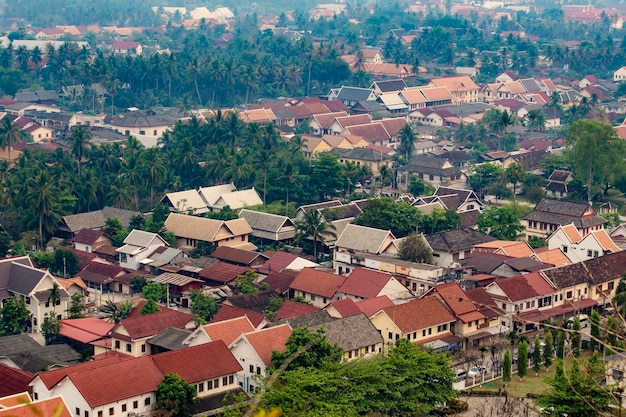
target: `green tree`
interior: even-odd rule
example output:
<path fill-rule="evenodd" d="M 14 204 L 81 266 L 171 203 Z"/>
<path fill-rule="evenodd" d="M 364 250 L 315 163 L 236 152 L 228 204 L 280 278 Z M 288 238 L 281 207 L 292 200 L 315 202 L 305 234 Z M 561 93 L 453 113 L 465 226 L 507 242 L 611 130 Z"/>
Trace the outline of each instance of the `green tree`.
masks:
<path fill-rule="evenodd" d="M 8 160 L 11 161 L 11 150 L 13 146 L 20 141 L 24 140 L 24 135 L 20 129 L 18 125 L 14 124 L 12 119 L 7 115 L 0 120 L 0 145 L 4 149 L 8 149 Z"/>
<path fill-rule="evenodd" d="M 168 417 L 187 417 L 191 416 L 190 410 L 191 406 L 197 402 L 197 396 L 195 386 L 186 382 L 183 378 L 176 374 L 165 374 L 162 382 L 158 386 L 156 394 L 157 402 L 159 409 Z"/>
<path fill-rule="evenodd" d="M 30 325 L 31 315 L 23 298 L 20 297 L 16 298 L 8 298 L 3 301 L 2 307 L 0 307 L 0 335 L 3 336 L 15 335 L 24 332 Z"/>
<path fill-rule="evenodd" d="M 67 249 L 56 249 L 54 255 L 53 262 L 51 266 L 51 270 L 58 276 L 63 276 L 63 278 L 71 277 L 75 275 L 79 272 L 79 262 L 78 257 L 75 252 Z"/>
<path fill-rule="evenodd" d="M 445 210 L 435 207 L 431 213 L 426 215 L 423 215 L 420 222 L 420 230 L 426 234 L 430 234 L 445 231 L 458 229 L 461 224 L 461 219 L 459 214 L 454 210 Z"/>
<path fill-rule="evenodd" d="M 423 235 L 414 231 L 401 241 L 399 246 L 398 257 L 400 259 L 407 260 L 412 262 L 433 264 L 433 259 L 432 250 L 425 240 Z"/>
<path fill-rule="evenodd" d="M 538 109 L 535 109 L 528 112 L 526 116 L 527 126 L 532 134 L 535 130 L 539 131 L 543 131 L 545 129 L 545 125 L 546 121 L 545 116 L 542 110 Z"/>
<path fill-rule="evenodd" d="M 127 300 L 120 304 L 119 305 L 114 302 L 108 299 L 103 309 L 104 313 L 112 320 L 117 324 L 123 320 L 128 317 L 133 307 L 132 306 L 131 302 Z"/>
<path fill-rule="evenodd" d="M 599 314 L 596 310 L 593 310 L 591 314 L 590 323 L 591 323 L 590 334 L 589 349 L 593 351 L 598 347 L 601 335 L 600 328 L 600 322 L 601 318 Z"/>
<path fill-rule="evenodd" d="M 147 283 L 147 281 L 146 277 L 138 275 L 137 275 L 132 278 L 130 285 L 131 294 L 135 294 L 140 293 L 142 292 L 144 287 Z"/>
<path fill-rule="evenodd" d="M 543 359 L 544 367 L 548 370 L 552 363 L 553 354 L 554 352 L 554 348 L 552 332 L 547 331 L 544 337 Z"/>
<path fill-rule="evenodd" d="M 513 207 L 509 206 L 502 206 L 500 207 L 493 207 L 480 213 L 477 224 L 479 231 L 480 231 L 501 240 L 516 240 L 519 233 L 525 229 L 520 222 L 520 218 Z"/>
<path fill-rule="evenodd" d="M 572 163 L 574 175 L 585 183 L 587 198 L 588 203 L 604 187 L 615 179 L 615 175 L 621 172 L 624 164 L 623 153 L 624 148 L 623 142 L 617 135 L 614 129 L 610 124 L 594 120 L 578 120 L 569 127 L 565 140 L 566 144 L 571 147 L 567 154 Z"/>
<path fill-rule="evenodd" d="M 243 274 L 238 276 L 234 281 L 234 287 L 239 293 L 246 294 L 257 292 L 259 289 L 257 285 L 258 274 L 252 270 L 248 270 Z"/>
<path fill-rule="evenodd" d="M 565 333 L 563 330 L 559 330 L 557 336 L 556 351 L 556 355 L 557 359 L 564 359 L 565 353 Z"/>
<path fill-rule="evenodd" d="M 526 340 L 520 342 L 518 346 L 518 375 L 521 381 L 527 374 L 528 366 L 528 344 Z"/>
<path fill-rule="evenodd" d="M 165 302 L 167 295 L 167 289 L 165 285 L 155 282 L 149 282 L 143 287 L 142 292 L 143 297 L 147 300 L 152 300 L 155 302 Z"/>
<path fill-rule="evenodd" d="M 416 142 L 416 137 L 410 124 L 407 123 L 400 131 L 399 134 L 400 143 L 398 147 L 398 151 L 401 155 L 405 157 L 407 161 L 410 161 L 413 152 L 414 146 L 415 140 Z"/>
<path fill-rule="evenodd" d="M 218 310 L 217 300 L 211 295 L 207 294 L 200 290 L 192 290 L 190 293 L 191 307 L 191 311 L 199 322 L 202 323 L 208 323 L 216 313 Z"/>
<path fill-rule="evenodd" d="M 582 339 L 581 330 L 581 326 L 580 321 L 578 315 L 576 315 L 573 322 L 572 327 L 571 340 L 572 354 L 577 358 L 580 356 Z"/>
<path fill-rule="evenodd" d="M 318 242 L 324 242 L 324 238 L 327 237 L 336 238 L 335 227 L 332 223 L 326 221 L 322 215 L 318 210 L 313 209 L 305 212 L 303 218 L 300 220 L 295 222 L 296 231 L 300 239 L 307 237 L 310 237 L 313 241 L 313 256 L 317 261 L 317 250 Z"/>
<path fill-rule="evenodd" d="M 67 310 L 69 319 L 83 318 L 87 309 L 85 302 L 85 296 L 81 293 L 78 292 L 71 295 L 70 304 Z"/>
<path fill-rule="evenodd" d="M 38 218 L 39 247 L 44 248 L 44 232 L 49 233 L 55 230 L 61 218 L 58 210 L 59 192 L 57 180 L 51 176 L 45 171 L 41 171 L 39 174 L 27 180 L 27 190 L 26 200 L 29 206 L 34 212 Z"/>
<path fill-rule="evenodd" d="M 60 305 L 61 297 L 61 288 L 57 282 L 54 282 L 52 286 L 48 295 L 47 301 L 52 307 L 53 311 L 55 310 L 57 305 Z"/>
<path fill-rule="evenodd" d="M 521 164 L 517 163 L 513 163 L 508 167 L 504 171 L 504 177 L 509 183 L 513 185 L 513 200 L 515 201 L 517 193 L 517 188 L 519 183 L 523 182 L 526 175 L 526 171 Z"/>
<path fill-rule="evenodd" d="M 479 198 L 484 198 L 485 195 L 489 188 L 502 179 L 503 171 L 502 166 L 490 163 L 485 163 L 483 164 L 473 166 L 470 170 L 469 180 L 473 190 L 479 193 Z"/>
<path fill-rule="evenodd" d="M 418 224 L 421 218 L 421 214 L 420 210 L 404 201 L 396 202 L 392 197 L 369 199 L 362 208 L 362 212 L 357 215 L 354 222 L 359 225 L 371 227 L 386 230 L 390 230 L 397 238 L 404 237 L 416 230 Z"/>
<path fill-rule="evenodd" d="M 542 359 L 542 355 L 540 340 L 538 335 L 536 335 L 534 339 L 533 354 L 533 369 L 536 376 L 539 371 L 541 367 Z"/>
<path fill-rule="evenodd" d="M 339 347 L 330 343 L 326 338 L 324 331 L 320 328 L 317 332 L 312 332 L 304 327 L 294 329 L 287 341 L 284 352 L 274 351 L 271 356 L 272 367 L 277 370 L 291 355 L 300 350 L 303 349 L 302 353 L 294 360 L 290 363 L 287 369 L 308 368 L 321 368 L 330 364 L 336 364 L 340 362 L 344 351 Z"/>
<path fill-rule="evenodd" d="M 583 371 L 577 361 L 573 361 L 568 374 L 565 373 L 562 360 L 558 359 L 555 376 L 546 380 L 550 388 L 541 396 L 536 399 L 537 404 L 545 408 L 551 407 L 554 411 L 552 415 L 559 416 L 565 415 L 573 417 L 593 417 L 606 414 L 614 404 L 614 399 L 610 391 L 606 389 L 600 383 L 604 377 L 605 372 L 603 365 L 594 354 L 585 364 Z"/>
<path fill-rule="evenodd" d="M 414 196 L 428 195 L 432 195 L 435 191 L 434 187 L 424 181 L 414 174 L 411 174 L 409 177 L 408 191 Z"/>
<path fill-rule="evenodd" d="M 507 383 L 511 381 L 511 354 L 509 348 L 505 351 L 502 368 L 503 376 L 503 380 L 506 384 Z"/>
<path fill-rule="evenodd" d="M 80 125 L 76 125 L 71 128 L 68 139 L 70 143 L 70 150 L 73 156 L 76 158 L 78 174 L 81 175 L 81 166 L 83 158 L 88 158 L 91 150 L 91 135 L 87 127 Z"/>
<path fill-rule="evenodd" d="M 56 314 L 52 312 L 49 312 L 44 315 L 44 318 L 40 327 L 41 329 L 41 333 L 44 337 L 46 344 L 49 344 L 56 340 L 60 331 L 61 325 L 61 321 L 57 318 Z"/>
<path fill-rule="evenodd" d="M 155 313 L 161 311 L 161 308 L 154 300 L 150 299 L 144 304 L 140 312 L 141 315 L 147 315 Z"/>

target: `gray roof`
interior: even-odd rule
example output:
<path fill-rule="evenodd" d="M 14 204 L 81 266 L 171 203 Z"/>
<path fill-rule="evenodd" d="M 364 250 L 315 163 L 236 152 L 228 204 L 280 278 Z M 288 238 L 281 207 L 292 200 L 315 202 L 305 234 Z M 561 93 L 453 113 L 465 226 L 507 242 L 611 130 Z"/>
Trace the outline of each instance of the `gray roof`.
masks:
<path fill-rule="evenodd" d="M 227 303 L 233 306 L 259 313 L 263 313 L 267 308 L 271 300 L 281 298 L 275 291 L 267 290 L 269 291 L 265 291 L 249 294 L 242 294 L 234 296 L 228 298 Z"/>
<path fill-rule="evenodd" d="M 151 345 L 160 347 L 171 351 L 181 349 L 185 347 L 182 342 L 192 333 L 190 330 L 184 329 L 171 328 L 167 328 L 148 340 L 148 343 Z"/>
<path fill-rule="evenodd" d="M 24 257 L 7 258 L 0 261 L 0 291 L 3 291 L 0 295 L 0 300 L 5 298 L 9 296 L 8 291 L 12 268 L 14 264 L 20 264 L 29 266 L 33 266 L 28 256 L 22 256 Z"/>
<path fill-rule="evenodd" d="M 369 97 L 373 90 L 362 88 L 356 87 L 342 86 L 338 93 L 337 100 L 355 101 L 359 102 L 360 101 L 366 101 Z"/>
<path fill-rule="evenodd" d="M 373 149 L 367 148 L 355 148 L 353 149 L 338 149 L 339 153 L 340 153 L 342 158 L 355 159 L 365 161 L 372 161 L 374 162 L 391 159 L 386 155 L 382 153 Z"/>
<path fill-rule="evenodd" d="M 239 217 L 245 219 L 252 229 L 262 230 L 274 233 L 278 233 L 283 226 L 291 226 L 293 225 L 290 219 L 286 216 L 279 215 L 255 211 L 246 209 L 242 209 L 239 213 Z"/>
<path fill-rule="evenodd" d="M 356 251 L 366 252 L 376 254 L 380 252 L 381 247 L 385 240 L 391 235 L 392 238 L 395 238 L 390 230 L 384 230 L 352 224 L 348 224 L 337 240 L 334 246 L 349 249 Z"/>
<path fill-rule="evenodd" d="M 279 325 L 285 324 L 289 324 L 292 329 L 303 327 L 309 327 L 332 321 L 333 319 L 327 311 L 323 310 L 317 312 L 279 321 L 271 323 L 266 327 L 273 327 Z"/>
<path fill-rule="evenodd" d="M 153 261 L 148 264 L 151 266 L 157 267 L 165 265 L 170 263 L 171 261 L 182 253 L 184 253 L 180 250 L 175 248 L 168 248 L 163 251 L 159 253 L 153 253 L 148 257 Z"/>
<path fill-rule="evenodd" d="M 158 234 L 134 229 L 129 234 L 124 240 L 123 243 L 126 245 L 130 245 L 140 247 L 145 247 L 149 246 L 154 239 L 158 237 Z"/>
<path fill-rule="evenodd" d="M 320 328 L 324 329 L 326 333 L 326 337 L 328 341 L 341 347 L 345 353 L 368 346 L 383 343 L 383 338 L 377 329 L 367 317 L 362 313 L 317 325 L 308 327 L 312 331 L 316 331 Z"/>
<path fill-rule="evenodd" d="M 179 118 L 178 114 L 163 113 L 157 114 L 153 114 L 153 112 L 137 111 L 128 113 L 112 118 L 110 124 L 117 127 L 147 127 L 170 126 L 174 125 Z"/>
<path fill-rule="evenodd" d="M 561 200 L 548 199 L 544 198 L 538 203 L 533 211 L 522 218 L 529 221 L 537 221 L 550 224 L 566 225 L 572 223 L 579 229 L 587 228 L 606 223 L 605 219 L 598 215 L 589 216 L 583 217 L 585 211 L 589 208 L 588 204 Z"/>
<path fill-rule="evenodd" d="M 409 165 L 402 166 L 397 169 L 399 171 L 405 171 L 424 174 L 429 174 L 447 177 L 459 175 L 463 172 L 458 168 L 453 166 L 449 168 L 443 168 L 443 166 L 447 160 L 447 159 L 424 155 L 416 155 Z"/>
<path fill-rule="evenodd" d="M 385 92 L 401 91 L 407 87 L 406 83 L 401 79 L 397 79 L 395 80 L 391 80 L 375 81 L 370 88 L 377 86 L 380 91 Z"/>
<path fill-rule="evenodd" d="M 44 277 L 46 275 L 46 271 L 44 271 L 18 263 L 13 263 L 10 272 L 8 287 L 11 292 L 23 295 L 27 295 L 31 294 Z"/>
<path fill-rule="evenodd" d="M 557 289 L 561 289 L 584 283 L 601 284 L 605 282 L 621 278 L 626 268 L 626 251 L 623 251 L 606 255 L 581 262 L 543 270 L 542 273 L 555 285 Z"/>
<path fill-rule="evenodd" d="M 102 229 L 105 225 L 107 219 L 117 217 L 122 225 L 127 228 L 130 223 L 130 219 L 138 212 L 110 207 L 104 207 L 103 209 L 89 212 L 66 216 L 62 216 L 62 221 L 70 232 L 76 233 L 85 228 L 90 229 Z"/>
<path fill-rule="evenodd" d="M 8 357 L 21 369 L 32 373 L 36 373 L 45 369 L 53 365 L 67 365 L 78 362 L 80 358 L 80 354 L 66 344 L 43 346 L 40 345 L 27 334 L 20 334 L 18 335 L 0 337 L 0 357 Z"/>
<path fill-rule="evenodd" d="M 465 228 L 461 229 L 441 232 L 425 236 L 426 239 L 434 251 L 439 251 L 453 253 L 470 250 L 474 246 L 478 244 L 494 241 L 496 239 L 491 236 L 469 228 Z"/>
<path fill-rule="evenodd" d="M 527 92 L 532 93 L 540 92 L 542 91 L 541 87 L 537 81 L 533 78 L 524 78 L 526 79 L 521 79 L 517 80 L 523 85 Z"/>

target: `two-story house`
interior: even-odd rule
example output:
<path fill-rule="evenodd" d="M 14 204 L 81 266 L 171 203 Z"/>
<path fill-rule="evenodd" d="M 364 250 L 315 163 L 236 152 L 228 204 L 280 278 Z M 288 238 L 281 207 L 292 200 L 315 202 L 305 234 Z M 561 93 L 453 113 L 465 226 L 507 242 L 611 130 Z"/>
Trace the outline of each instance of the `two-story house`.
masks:
<path fill-rule="evenodd" d="M 255 249 L 256 247 L 248 242 L 248 235 L 253 231 L 244 218 L 236 219 L 225 221 L 193 216 L 177 213 L 170 213 L 164 224 L 165 228 L 176 236 L 176 245 L 179 249 L 188 250 L 196 249 L 201 242 L 208 245 L 222 246 L 226 246 L 244 249 Z"/>
<path fill-rule="evenodd" d="M 124 268 L 135 270 L 140 269 L 142 260 L 146 259 L 149 255 L 153 253 L 156 248 L 170 246 L 167 242 L 157 234 L 138 230 L 132 230 L 127 237 L 123 240 L 124 245 L 116 250 L 118 257 L 119 265 Z"/>
<path fill-rule="evenodd" d="M 392 256 L 398 253 L 398 249 L 395 237 L 391 231 L 352 224 L 348 224 L 344 229 L 335 242 L 334 253 L 334 269 L 341 275 L 350 273 L 354 268 L 351 255 L 356 252 L 362 252 L 379 255 L 384 254 Z"/>
<path fill-rule="evenodd" d="M 533 211 L 520 219 L 525 229 L 526 238 L 528 239 L 534 236 L 541 238 L 545 238 L 551 233 L 555 232 L 559 226 L 573 224 L 584 237 L 589 233 L 596 230 L 601 230 L 607 221 L 598 214 L 590 204 L 558 200 L 549 199 L 543 198 L 535 207 Z"/>
<path fill-rule="evenodd" d="M 579 262 L 604 255 L 621 251 L 621 250 L 613 241 L 605 229 L 595 230 L 589 233 L 584 237 L 573 224 L 559 226 L 555 232 L 549 236 L 546 240 L 549 249 L 560 249 L 568 258 L 572 262 Z"/>
<path fill-rule="evenodd" d="M 357 267 L 346 277 L 344 282 L 337 291 L 336 297 L 340 299 L 347 298 L 351 298 L 356 301 L 379 297 L 380 296 L 386 296 L 393 300 L 399 300 L 412 298 L 413 294 L 397 278 L 390 274 L 372 269 Z"/>
<path fill-rule="evenodd" d="M 376 328 L 364 313 L 359 313 L 352 315 L 309 327 L 312 332 L 316 332 L 319 328 L 324 329 L 326 339 L 331 343 L 341 347 L 343 351 L 343 361 L 350 361 L 359 358 L 371 358 L 383 351 L 384 343 L 383 338 Z"/>
<path fill-rule="evenodd" d="M 337 297 L 337 293 L 339 289 L 345 281 L 345 277 L 332 273 L 311 268 L 305 268 L 298 273 L 289 287 L 290 298 L 300 297 L 308 302 L 315 307 L 320 308 L 324 307 Z"/>
<path fill-rule="evenodd" d="M 469 257 L 474 246 L 496 240 L 493 237 L 470 228 L 463 228 L 461 229 L 441 232 L 428 235 L 425 237 L 433 251 L 433 263 L 438 266 L 448 267 L 453 263 Z"/>

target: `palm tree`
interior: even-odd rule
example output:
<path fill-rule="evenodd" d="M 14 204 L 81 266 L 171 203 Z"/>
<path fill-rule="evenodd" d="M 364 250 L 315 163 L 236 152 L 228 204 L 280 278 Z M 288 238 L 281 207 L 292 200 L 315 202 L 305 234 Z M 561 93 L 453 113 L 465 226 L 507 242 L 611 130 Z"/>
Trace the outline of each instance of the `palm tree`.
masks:
<path fill-rule="evenodd" d="M 286 193 L 286 199 L 285 201 L 286 211 L 285 215 L 289 217 L 289 194 L 291 187 L 292 187 L 300 182 L 300 177 L 296 168 L 291 162 L 288 162 L 283 165 L 282 171 L 282 175 L 278 178 L 285 185 Z"/>
<path fill-rule="evenodd" d="M 535 109 L 528 112 L 526 116 L 531 133 L 531 137 L 535 129 L 540 131 L 545 128 L 545 116 L 543 112 L 539 109 Z"/>
<path fill-rule="evenodd" d="M 312 209 L 304 213 L 302 220 L 295 222 L 297 232 L 300 237 L 310 237 L 313 241 L 313 245 L 314 259 L 317 260 L 317 242 L 319 241 L 323 242 L 326 237 L 336 238 L 335 226 L 331 223 L 325 220 L 321 213 L 318 210 Z"/>
<path fill-rule="evenodd" d="M 145 174 L 147 184 L 150 189 L 150 202 L 154 204 L 154 191 L 155 187 L 161 184 L 166 176 L 167 170 L 165 162 L 158 148 L 150 148 L 145 151 L 142 156 L 143 156 L 142 167 Z"/>
<path fill-rule="evenodd" d="M 379 170 L 380 177 L 381 183 L 381 194 L 382 196 L 384 186 L 387 179 L 390 177 L 391 173 L 390 167 L 386 165 L 382 165 Z"/>
<path fill-rule="evenodd" d="M 8 157 L 9 163 L 11 160 L 11 149 L 13 145 L 23 139 L 24 139 L 24 135 L 17 125 L 12 122 L 11 118 L 6 114 L 2 119 L 0 125 L 0 142 L 3 149 L 8 149 Z"/>
<path fill-rule="evenodd" d="M 53 311 L 55 311 L 55 306 L 59 303 L 60 303 L 61 298 L 60 287 L 58 283 L 54 281 L 53 286 L 52 286 L 48 295 L 47 301 L 51 306 L 52 304 Z"/>
<path fill-rule="evenodd" d="M 406 157 L 407 163 L 410 159 L 413 151 L 414 145 L 416 138 L 411 126 L 407 123 L 399 132 L 400 142 L 399 150 L 402 155 Z"/>
<path fill-rule="evenodd" d="M 43 248 L 43 239 L 44 231 L 49 232 L 53 231 L 59 223 L 61 216 L 56 212 L 58 197 L 57 179 L 53 178 L 46 171 L 42 171 L 36 176 L 30 178 L 27 182 L 27 192 L 26 199 L 29 205 L 38 216 L 38 231 L 40 248 Z"/>
<path fill-rule="evenodd" d="M 91 136 L 88 130 L 82 125 L 76 125 L 71 128 L 69 139 L 71 153 L 73 154 L 77 161 L 78 174 L 81 175 L 81 163 L 83 158 L 86 157 L 88 158 L 91 150 Z"/>
<path fill-rule="evenodd" d="M 107 300 L 106 304 L 104 307 L 104 311 L 109 317 L 111 319 L 117 324 L 121 322 L 123 319 L 127 318 L 132 308 L 131 302 L 127 300 L 120 305 L 119 306 L 111 300 Z"/>

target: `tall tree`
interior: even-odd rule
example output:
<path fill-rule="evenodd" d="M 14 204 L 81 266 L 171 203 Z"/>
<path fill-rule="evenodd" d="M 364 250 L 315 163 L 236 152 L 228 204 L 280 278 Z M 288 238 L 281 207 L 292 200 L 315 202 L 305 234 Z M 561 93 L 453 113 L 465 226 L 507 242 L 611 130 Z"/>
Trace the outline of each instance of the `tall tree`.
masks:
<path fill-rule="evenodd" d="M 572 326 L 571 341 L 572 352 L 574 356 L 578 358 L 580 356 L 581 350 L 582 339 L 581 330 L 581 326 L 580 321 L 578 315 L 576 315 L 573 322 Z"/>
<path fill-rule="evenodd" d="M 536 335 L 534 339 L 533 354 L 533 369 L 536 376 L 539 371 L 541 367 L 542 359 L 542 355 L 540 340 L 538 335 Z"/>
<path fill-rule="evenodd" d="M 480 213 L 478 221 L 476 224 L 481 232 L 486 233 L 500 240 L 516 240 L 519 233 L 525 229 L 520 222 L 520 217 L 513 207 L 507 206 L 503 206 L 501 207 L 493 207 Z"/>
<path fill-rule="evenodd" d="M 511 381 L 511 354 L 509 349 L 508 348 L 505 352 L 503 362 L 503 380 L 505 384 Z"/>
<path fill-rule="evenodd" d="M 304 213 L 303 218 L 295 223 L 297 232 L 300 237 L 310 237 L 313 241 L 313 256 L 317 261 L 317 251 L 318 241 L 324 242 L 324 236 L 336 238 L 335 227 L 333 224 L 325 220 L 321 213 L 315 209 L 310 209 Z"/>
<path fill-rule="evenodd" d="M 408 122 L 399 132 L 400 143 L 398 147 L 398 151 L 401 155 L 405 157 L 407 161 L 410 161 L 414 148 L 414 144 L 416 140 L 416 137 L 410 124 Z"/>
<path fill-rule="evenodd" d="M 421 212 L 416 207 L 412 206 L 404 201 L 396 201 L 392 198 L 387 197 L 370 199 L 363 205 L 362 212 L 356 216 L 354 223 L 361 225 L 386 230 L 391 230 L 395 237 L 404 237 L 416 230 L 421 218 Z"/>
<path fill-rule="evenodd" d="M 530 130 L 531 134 L 536 130 L 541 131 L 545 129 L 545 125 L 546 121 L 543 111 L 535 109 L 528 112 L 526 116 L 527 121 L 527 125 Z"/>
<path fill-rule="evenodd" d="M 590 323 L 591 323 L 589 347 L 593 352 L 598 346 L 602 347 L 600 344 L 600 339 L 601 335 L 600 328 L 600 324 L 601 318 L 599 313 L 594 309 L 591 314 Z"/>
<path fill-rule="evenodd" d="M 11 150 L 13 146 L 20 141 L 24 139 L 24 135 L 20 129 L 18 125 L 14 124 L 9 115 L 5 115 L 2 119 L 0 123 L 0 143 L 3 148 L 8 150 L 8 160 L 11 161 Z"/>
<path fill-rule="evenodd" d="M 4 300 L 2 305 L 0 308 L 0 335 L 3 336 L 15 335 L 24 332 L 29 327 L 31 319 L 31 315 L 23 298 L 20 297 L 16 298 L 11 297 Z"/>
<path fill-rule="evenodd" d="M 156 394 L 157 402 L 160 410 L 168 417 L 191 417 L 190 407 L 197 402 L 196 386 L 188 383 L 179 375 L 170 373 L 165 375 L 162 381 L 157 388 Z"/>
<path fill-rule="evenodd" d="M 83 158 L 88 158 L 91 150 L 91 134 L 84 125 L 76 125 L 72 127 L 69 137 L 71 154 L 76 158 L 79 176 L 81 173 L 81 166 Z"/>
<path fill-rule="evenodd" d="M 433 264 L 432 250 L 426 241 L 423 235 L 414 231 L 401 241 L 398 252 L 398 258 L 412 262 Z"/>
<path fill-rule="evenodd" d="M 526 175 L 526 171 L 522 165 L 518 163 L 514 163 L 508 166 L 504 171 L 504 177 L 507 181 L 513 185 L 513 199 L 515 202 L 517 193 L 517 188 L 519 183 L 523 182 Z"/>
<path fill-rule="evenodd" d="M 528 366 L 528 344 L 526 340 L 520 342 L 518 346 L 518 375 L 521 381 L 527 374 Z"/>
<path fill-rule="evenodd" d="M 54 230 L 60 221 L 61 217 L 57 210 L 57 204 L 59 197 L 59 192 L 56 179 L 52 177 L 45 171 L 41 171 L 38 175 L 30 178 L 27 182 L 27 194 L 26 199 L 31 207 L 38 217 L 38 223 L 39 245 L 40 249 L 44 247 L 44 232 L 50 232 Z"/>
<path fill-rule="evenodd" d="M 553 332 L 547 331 L 544 337 L 543 360 L 544 365 L 547 371 L 551 365 L 554 352 Z"/>

